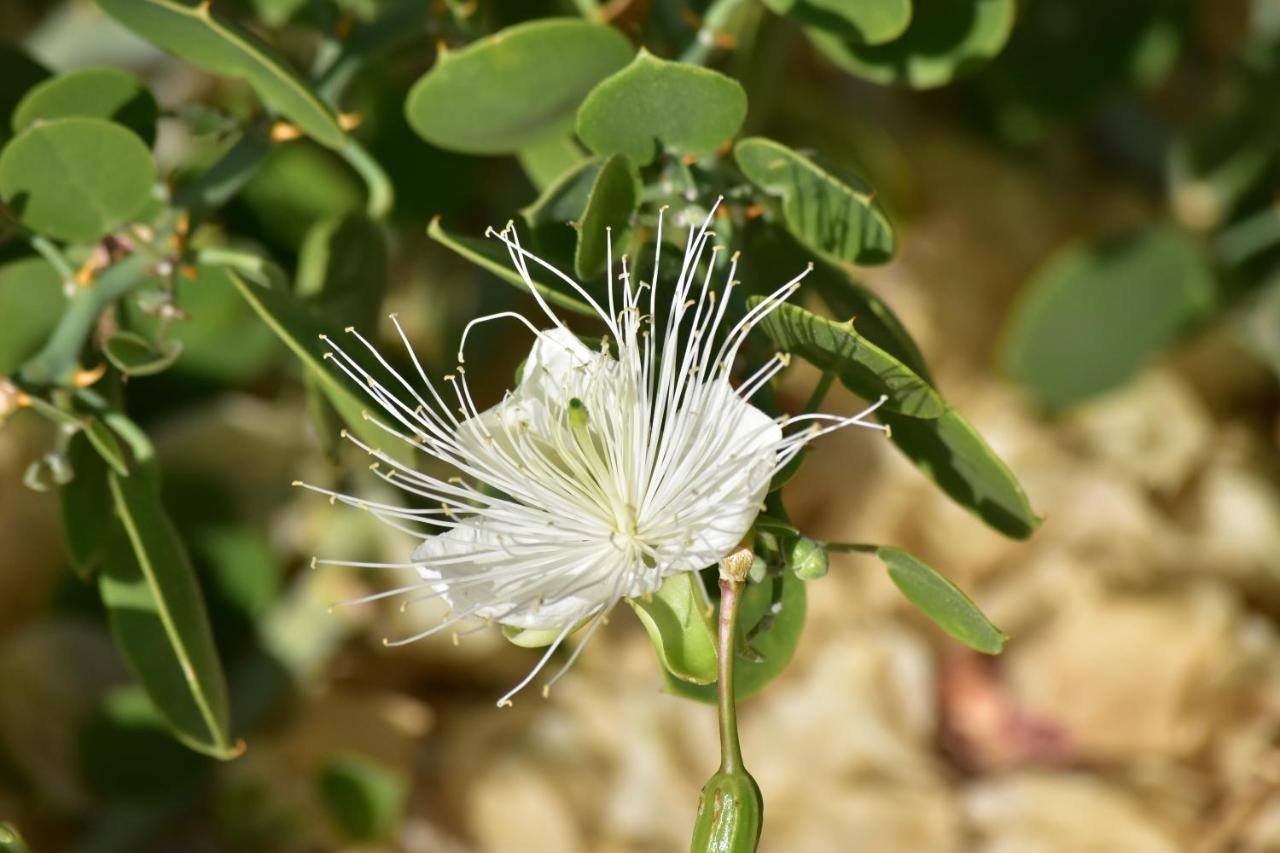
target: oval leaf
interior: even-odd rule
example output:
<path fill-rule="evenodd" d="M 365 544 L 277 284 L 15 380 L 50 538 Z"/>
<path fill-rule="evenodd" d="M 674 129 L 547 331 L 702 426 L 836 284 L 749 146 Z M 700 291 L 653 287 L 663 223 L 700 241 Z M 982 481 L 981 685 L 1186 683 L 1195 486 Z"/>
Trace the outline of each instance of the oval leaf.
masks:
<path fill-rule="evenodd" d="M 742 140 L 733 147 L 735 160 L 746 177 L 764 192 L 783 198 L 783 214 L 786 228 L 800 243 L 834 261 L 855 264 L 874 264 L 886 262 L 896 250 L 893 231 L 882 209 L 869 190 L 857 188 L 783 145 L 765 138 L 755 137 Z"/>
<path fill-rule="evenodd" d="M 332 148 L 339 148 L 346 144 L 346 135 L 333 112 L 271 48 L 245 30 L 213 14 L 208 1 L 191 4 L 177 0 L 98 0 L 102 9 L 126 27 L 166 51 L 211 73 L 246 80 L 261 99 L 290 120 L 317 142 Z"/>
<path fill-rule="evenodd" d="M 901 36 L 910 23 L 912 15 L 912 0 L 858 0 L 854 3 L 847 0 L 764 0 L 765 5 L 780 15 L 784 15 L 800 23 L 857 43 L 872 45 L 888 42 Z"/>
<path fill-rule="evenodd" d="M 14 133 L 20 133 L 40 121 L 75 116 L 104 119 L 123 125 L 136 133 L 148 147 L 154 142 L 158 109 L 154 96 L 141 80 L 127 72 L 112 68 L 91 68 L 65 73 L 44 81 L 29 91 L 18 105 L 12 117 Z"/>
<path fill-rule="evenodd" d="M 886 44 L 868 45 L 814 28 L 807 30 L 810 40 L 829 60 L 846 71 L 878 83 L 895 83 L 918 89 L 938 87 L 978 66 L 998 53 L 1009 37 L 1015 14 L 1016 0 L 949 0 L 922 4 L 913 10 L 910 25 L 900 37 Z"/>
<path fill-rule="evenodd" d="M 991 527 L 1013 538 L 1023 539 L 1029 536 L 1040 523 L 1016 477 L 966 420 L 948 405 L 940 417 L 929 419 L 915 418 L 880 409 L 876 416 L 891 429 L 891 439 L 899 449 L 954 500 L 980 517 Z"/>
<path fill-rule="evenodd" d="M 93 242 L 138 215 L 147 206 L 156 175 L 152 155 L 136 134 L 112 122 L 92 118 L 70 117 L 39 124 L 16 136 L 0 153 L 0 195 L 22 224 L 36 232 L 71 242 Z"/>
<path fill-rule="evenodd" d="M 760 323 L 760 327 L 783 351 L 799 355 L 824 371 L 836 374 L 848 388 L 864 398 L 874 401 L 883 395 L 888 397 L 884 408 L 917 418 L 936 418 L 944 413 L 945 404 L 934 388 L 903 363 L 859 334 L 850 322 L 838 323 L 796 306 L 784 303 L 774 308 Z M 753 307 L 762 301 L 760 297 L 750 297 L 747 306 Z"/>
<path fill-rule="evenodd" d="M 1067 406 L 1120 384 L 1191 325 L 1207 316 L 1216 301 L 1213 274 L 1193 238 L 1171 227 L 1157 227 L 1113 242 L 1074 245 L 1060 252 L 1032 277 L 1007 323 L 1000 359 L 1006 373 L 1027 388 L 1040 403 L 1053 409 Z"/>
<path fill-rule="evenodd" d="M 660 146 L 678 155 L 699 156 L 710 152 L 733 137 L 741 127 L 748 106 L 745 92 L 737 82 L 716 72 L 689 64 L 660 60 L 642 49 L 629 66 L 603 81 L 591 91 L 577 113 L 577 133 L 584 143 L 599 156 L 622 153 L 643 167 L 656 157 Z"/>
<path fill-rule="evenodd" d="M 142 476 L 121 477 L 113 472 L 107 476 L 115 510 L 126 535 L 113 537 L 99 580 L 100 591 L 110 616 L 113 634 L 149 698 L 179 739 L 198 751 L 223 759 L 236 756 L 239 750 L 230 743 L 227 691 L 202 595 L 184 547 L 150 483 Z"/>
<path fill-rule="evenodd" d="M 985 654 L 994 655 L 1001 653 L 1008 637 L 994 625 L 987 618 L 968 596 L 945 577 L 910 554 L 893 547 L 881 546 L 875 551 L 887 568 L 890 578 L 905 596 L 946 633 L 970 648 Z"/>
<path fill-rule="evenodd" d="M 716 627 L 706 608 L 702 594 L 695 585 L 701 583 L 695 572 L 681 572 L 667 577 L 658 591 L 649 596 L 627 599 L 648 633 L 665 671 L 679 681 L 703 685 L 713 683 L 717 677 Z"/>
<path fill-rule="evenodd" d="M 435 66 L 412 87 L 405 105 L 408 122 L 422 138 L 443 148 L 473 154 L 513 154 L 570 128 L 574 112 L 595 83 L 626 65 L 632 54 L 631 46 L 619 31 L 605 25 L 574 19 L 551 19 L 511 27 L 457 51 L 442 53 Z"/>

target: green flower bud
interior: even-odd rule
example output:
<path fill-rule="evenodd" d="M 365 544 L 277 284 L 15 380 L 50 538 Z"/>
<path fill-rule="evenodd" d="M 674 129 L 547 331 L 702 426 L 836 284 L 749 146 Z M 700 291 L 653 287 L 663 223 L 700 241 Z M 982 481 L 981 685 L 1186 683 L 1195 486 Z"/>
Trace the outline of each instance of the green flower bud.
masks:
<path fill-rule="evenodd" d="M 823 577 L 828 573 L 829 561 L 828 556 L 824 548 L 817 542 L 809 537 L 801 536 L 792 545 L 788 553 L 787 562 L 792 570 L 800 579 L 808 581 Z"/>
<path fill-rule="evenodd" d="M 744 768 L 733 772 L 717 771 L 703 788 L 691 845 L 691 853 L 752 853 L 756 851 L 762 826 L 763 802 L 758 785 Z"/>

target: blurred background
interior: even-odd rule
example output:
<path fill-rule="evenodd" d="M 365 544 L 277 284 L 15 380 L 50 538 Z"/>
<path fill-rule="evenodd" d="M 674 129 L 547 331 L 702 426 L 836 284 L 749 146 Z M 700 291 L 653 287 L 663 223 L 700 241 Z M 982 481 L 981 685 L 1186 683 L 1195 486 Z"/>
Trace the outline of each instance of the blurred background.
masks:
<path fill-rule="evenodd" d="M 793 522 L 819 539 L 891 542 L 912 551 L 958 583 L 1012 639 L 996 659 L 965 650 L 910 608 L 872 557 L 833 554 L 830 575 L 810 585 L 808 618 L 789 669 L 740 708 L 744 754 L 766 797 L 763 851 L 1280 851 L 1280 388 L 1280 4 L 1272 0 L 1023 0 L 1007 38 L 935 73 L 926 31 L 915 60 L 854 48 L 814 29 L 839 3 L 714 3 L 724 35 L 702 60 L 742 83 L 750 102 L 743 134 L 762 134 L 840 164 L 868 181 L 896 230 L 897 256 L 855 274 L 904 321 L 944 393 L 1015 472 L 1043 523 L 1027 540 L 1004 537 L 941 492 L 889 443 L 855 430 L 822 439 L 783 496 Z M 328 607 L 386 587 L 387 579 L 356 571 L 307 568 L 312 555 L 402 561 L 414 543 L 368 517 L 289 487 L 298 478 L 376 497 L 364 460 L 337 448 L 337 424 L 291 351 L 234 288 L 209 285 L 215 266 L 177 283 L 177 313 L 144 317 L 183 345 L 160 370 L 112 371 L 120 403 L 149 436 L 164 472 L 164 504 L 191 555 L 226 678 L 234 737 L 248 748 L 227 762 L 187 749 L 167 734 L 116 647 L 97 588 L 74 569 L 74 531 L 89 523 L 29 472 L 56 448 L 56 429 L 29 409 L 11 415 L 0 436 L 0 817 L 33 850 L 673 851 L 686 849 L 700 787 L 718 762 L 713 709 L 666 693 L 649 637 L 622 607 L 545 701 L 533 689 L 500 711 L 493 704 L 539 657 L 489 630 L 386 650 L 380 641 L 434 625 L 443 605 Z M 213 239 L 268 259 L 333 317 L 387 334 L 386 312 L 396 311 L 429 371 L 448 372 L 466 319 L 532 301 L 425 233 L 433 216 L 451 233 L 475 235 L 516 217 L 545 183 L 529 158 L 443 150 L 414 132 L 402 107 L 411 86 L 449 50 L 528 19 L 589 14 L 669 59 L 696 43 L 708 4 L 658 1 L 422 3 L 395 40 L 353 76 L 340 108 L 394 187 L 395 203 L 369 240 L 366 185 L 352 165 L 313 140 L 277 138 L 260 166 L 204 227 Z M 260 109 L 250 85 L 169 56 L 87 1 L 6 0 L 0 7 L 0 144 L 26 91 L 51 73 L 109 66 L 138 75 L 158 105 L 153 157 L 172 182 L 205 166 Z M 216 0 L 217 11 L 264 36 L 297 69 L 319 64 L 325 47 L 317 33 L 346 34 L 394 6 L 370 0 Z M 56 277 L 37 286 L 39 258 L 15 230 L 0 242 L 0 375 L 37 349 L 62 311 Z M 496 401 L 527 349 L 525 339 L 483 326 L 466 363 L 472 387 Z M 803 404 L 818 372 L 798 363 L 779 383 L 780 406 Z M 742 280 L 776 286 L 774 267 L 743 238 Z M 854 412 L 860 401 L 837 388 L 823 408 Z M 356 291 L 326 291 L 333 276 L 363 282 Z"/>

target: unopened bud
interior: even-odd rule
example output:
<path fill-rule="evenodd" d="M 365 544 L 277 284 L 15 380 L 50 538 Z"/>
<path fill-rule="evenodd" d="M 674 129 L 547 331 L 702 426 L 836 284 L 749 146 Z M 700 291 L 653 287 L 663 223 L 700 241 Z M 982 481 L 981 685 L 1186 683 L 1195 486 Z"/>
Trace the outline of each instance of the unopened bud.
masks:
<path fill-rule="evenodd" d="M 792 545 L 787 556 L 787 562 L 792 571 L 802 580 L 815 580 L 825 576 L 828 572 L 829 562 L 828 556 L 824 548 L 817 541 L 805 536 L 800 536 Z"/>
<path fill-rule="evenodd" d="M 718 771 L 703 788 L 690 849 L 692 853 L 752 853 L 756 851 L 762 827 L 763 803 L 759 788 L 754 779 L 743 768 L 732 772 Z"/>

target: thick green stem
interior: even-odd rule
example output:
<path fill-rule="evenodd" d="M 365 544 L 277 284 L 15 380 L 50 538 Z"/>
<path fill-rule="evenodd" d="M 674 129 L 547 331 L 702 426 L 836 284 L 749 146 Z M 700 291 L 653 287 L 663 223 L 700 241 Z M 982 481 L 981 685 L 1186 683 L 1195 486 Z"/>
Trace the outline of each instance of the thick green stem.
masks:
<path fill-rule="evenodd" d="M 61 251 L 50 240 L 38 235 L 32 235 L 28 241 L 32 248 L 36 250 L 50 265 L 54 267 L 64 284 L 74 281 L 75 272 Z"/>
<path fill-rule="evenodd" d="M 720 584 L 721 593 L 718 638 L 718 710 L 721 747 L 721 773 L 734 773 L 745 770 L 738 737 L 734 680 L 735 636 L 737 610 L 745 582 L 721 576 Z"/>

